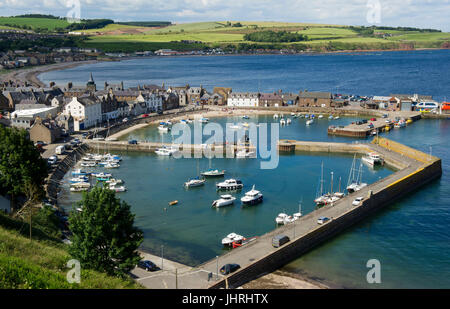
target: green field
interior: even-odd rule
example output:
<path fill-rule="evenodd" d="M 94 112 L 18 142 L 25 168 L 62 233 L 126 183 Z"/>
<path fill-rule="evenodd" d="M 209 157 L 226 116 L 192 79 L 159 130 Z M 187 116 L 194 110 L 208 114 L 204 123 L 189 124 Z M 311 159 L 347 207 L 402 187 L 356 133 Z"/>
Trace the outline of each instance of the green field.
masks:
<path fill-rule="evenodd" d="M 46 18 L 39 18 L 17 17 L 0 17 L 0 25 L 8 25 L 12 27 L 18 26 L 19 28 L 24 26 L 28 26 L 33 30 L 39 28 L 46 28 L 50 31 L 54 31 L 58 28 L 65 28 L 70 24 L 66 20 Z"/>
<path fill-rule="evenodd" d="M 450 33 L 389 30 L 376 30 L 381 33 L 389 33 L 394 36 L 384 38 L 372 35 L 364 35 L 346 26 L 317 24 L 272 22 L 240 22 L 242 27 L 233 27 L 225 22 L 205 22 L 178 24 L 160 28 L 141 29 L 140 33 L 130 33 L 114 34 L 110 31 L 114 29 L 114 24 L 97 31 L 103 31 L 103 35 L 92 35 L 85 44 L 89 46 L 96 46 L 106 48 L 113 46 L 115 51 L 130 51 L 130 46 L 143 48 L 148 47 L 152 50 L 164 48 L 171 44 L 178 44 L 182 41 L 198 41 L 204 43 L 199 46 L 220 47 L 238 46 L 244 44 L 249 44 L 263 48 L 284 48 L 290 47 L 302 49 L 325 50 L 329 49 L 335 50 L 341 47 L 351 50 L 358 49 L 395 49 L 400 48 L 402 43 L 412 43 L 418 47 L 439 47 L 444 43 L 450 41 Z M 244 41 L 244 34 L 262 30 L 283 31 L 294 32 L 307 35 L 309 40 L 305 42 L 273 44 Z M 189 49 L 189 44 L 181 49 Z M 237 21 L 230 21 L 233 26 Z M 125 30 L 132 31 L 132 27 Z"/>

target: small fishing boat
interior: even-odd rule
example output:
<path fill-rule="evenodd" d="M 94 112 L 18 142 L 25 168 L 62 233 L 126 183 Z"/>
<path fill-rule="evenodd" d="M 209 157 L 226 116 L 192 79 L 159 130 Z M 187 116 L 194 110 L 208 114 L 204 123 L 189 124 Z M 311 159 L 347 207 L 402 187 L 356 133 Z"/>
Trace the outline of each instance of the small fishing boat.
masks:
<path fill-rule="evenodd" d="M 283 117 L 280 121 L 280 125 L 286 125 L 286 122 L 284 118 Z"/>
<path fill-rule="evenodd" d="M 158 127 L 158 129 L 160 132 L 167 133 L 170 129 L 170 128 L 167 124 L 163 125 L 161 123 Z"/>
<path fill-rule="evenodd" d="M 221 195 L 221 198 L 214 201 L 213 200 L 212 207 L 218 207 L 216 208 L 232 205 L 236 199 L 236 198 L 231 195 Z"/>
<path fill-rule="evenodd" d="M 175 201 L 172 201 L 168 203 L 170 207 L 171 206 L 178 204 L 178 200 L 173 200 Z"/>
<path fill-rule="evenodd" d="M 232 243 L 236 240 L 242 240 L 244 237 L 235 233 L 231 233 L 226 236 L 226 237 L 222 239 L 222 245 L 227 246 L 232 246 Z"/>
<path fill-rule="evenodd" d="M 99 173 L 92 173 L 92 177 L 93 176 L 97 178 L 108 178 L 112 177 L 112 174 L 108 173 L 101 172 Z"/>
<path fill-rule="evenodd" d="M 89 178 L 85 176 L 78 176 L 80 177 L 75 177 L 70 179 L 70 183 L 74 183 L 89 182 Z"/>
<path fill-rule="evenodd" d="M 307 121 L 306 122 L 307 127 L 308 126 L 314 123 L 314 121 L 315 120 L 311 119 Z"/>
<path fill-rule="evenodd" d="M 127 188 L 124 186 L 119 186 L 109 185 L 109 187 L 108 188 L 113 191 L 118 192 L 123 192 L 127 191 Z"/>
<path fill-rule="evenodd" d="M 249 191 L 245 193 L 245 195 L 241 198 L 241 202 L 244 204 L 250 205 L 254 205 L 262 202 L 263 200 L 263 196 L 261 192 L 257 190 L 255 190 L 255 185 L 253 185 L 252 190 Z"/>
<path fill-rule="evenodd" d="M 207 177 L 220 177 L 224 176 L 225 172 L 225 170 L 220 170 L 222 171 L 215 169 L 211 169 L 207 171 L 201 173 L 202 176 Z"/>
<path fill-rule="evenodd" d="M 232 247 L 233 249 L 239 247 L 243 246 L 251 242 L 256 240 L 258 238 L 255 236 L 253 237 L 247 238 L 243 237 L 242 239 L 239 238 L 233 241 L 232 243 Z"/>
<path fill-rule="evenodd" d="M 254 157 L 255 153 L 256 152 L 245 150 L 247 149 L 243 149 L 239 151 L 236 154 L 236 158 L 243 158 Z"/>
<path fill-rule="evenodd" d="M 333 115 L 331 115 L 327 118 L 330 120 L 334 119 Z"/>
<path fill-rule="evenodd" d="M 283 224 L 286 217 L 288 217 L 288 215 L 284 213 L 280 213 L 275 219 L 275 222 L 278 224 Z"/>
<path fill-rule="evenodd" d="M 88 162 L 81 162 L 81 166 L 84 167 L 94 167 L 98 164 L 94 161 L 90 161 Z"/>
<path fill-rule="evenodd" d="M 219 190 L 238 190 L 243 188 L 243 184 L 241 180 L 233 179 L 228 179 L 223 182 L 219 183 L 216 184 L 216 188 Z"/>
<path fill-rule="evenodd" d="M 369 153 L 369 155 L 362 157 L 362 161 L 372 166 L 383 163 L 383 159 L 382 158 L 379 154 L 375 153 Z"/>
<path fill-rule="evenodd" d="M 247 115 L 245 115 L 241 118 L 245 119 L 249 119 L 250 117 Z"/>
<path fill-rule="evenodd" d="M 274 114 L 273 118 L 276 119 L 280 118 L 279 117 L 278 114 Z"/>
<path fill-rule="evenodd" d="M 161 156 L 171 156 L 177 152 L 179 150 L 174 147 L 170 147 L 164 146 L 155 150 L 155 153 Z"/>
<path fill-rule="evenodd" d="M 194 187 L 203 186 L 206 181 L 207 180 L 203 178 L 201 179 L 198 177 L 194 178 L 189 180 L 190 181 L 185 182 L 184 186 L 187 188 Z"/>
<path fill-rule="evenodd" d="M 292 122 L 290 118 L 287 118 L 286 123 L 287 124 L 291 124 L 291 122 Z"/>
<path fill-rule="evenodd" d="M 72 175 L 75 176 L 86 176 L 91 174 L 85 171 L 80 169 L 75 169 L 77 170 L 72 171 Z"/>
<path fill-rule="evenodd" d="M 339 116 L 335 116 L 334 119 L 336 120 L 341 118 Z"/>
<path fill-rule="evenodd" d="M 105 166 L 104 164 L 104 168 L 111 169 L 115 168 L 119 168 L 121 166 L 117 163 L 112 162 L 108 162 Z"/>
<path fill-rule="evenodd" d="M 120 179 L 116 179 L 113 178 L 105 180 L 105 184 L 106 183 L 110 185 L 114 185 L 113 186 L 120 184 L 123 184 L 123 181 Z"/>
<path fill-rule="evenodd" d="M 202 123 L 207 123 L 210 121 L 208 120 L 210 119 L 206 118 L 203 117 L 198 120 Z"/>

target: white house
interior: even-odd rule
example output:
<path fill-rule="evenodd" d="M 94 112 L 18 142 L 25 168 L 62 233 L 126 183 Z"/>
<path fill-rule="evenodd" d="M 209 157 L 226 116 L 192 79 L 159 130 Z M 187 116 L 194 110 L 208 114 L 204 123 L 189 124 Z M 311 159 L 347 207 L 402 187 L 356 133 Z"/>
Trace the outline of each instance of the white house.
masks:
<path fill-rule="evenodd" d="M 65 116 L 70 114 L 74 118 L 75 122 L 80 124 L 80 128 L 75 128 L 75 131 L 78 131 L 79 129 L 88 128 L 96 125 L 101 123 L 102 119 L 101 103 L 94 98 L 89 96 L 83 97 L 73 97 L 71 101 L 65 106 L 64 111 Z"/>
<path fill-rule="evenodd" d="M 161 95 L 155 93 L 151 93 L 143 95 L 141 92 L 138 97 L 136 99 L 136 103 L 145 103 L 147 107 L 148 111 L 155 112 L 159 110 L 162 110 L 163 99 Z"/>
<path fill-rule="evenodd" d="M 253 92 L 247 93 L 243 93 L 235 92 L 237 93 L 232 93 L 229 97 L 227 101 L 227 105 L 231 107 L 235 106 L 238 107 L 255 107 L 259 106 L 259 93 Z"/>

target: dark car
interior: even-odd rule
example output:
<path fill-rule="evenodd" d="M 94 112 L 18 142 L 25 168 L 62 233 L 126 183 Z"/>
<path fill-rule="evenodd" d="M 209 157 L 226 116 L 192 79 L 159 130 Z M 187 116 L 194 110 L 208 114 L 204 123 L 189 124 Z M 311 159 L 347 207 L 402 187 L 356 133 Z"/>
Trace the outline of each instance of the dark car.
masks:
<path fill-rule="evenodd" d="M 128 144 L 133 144 L 137 145 L 138 144 L 137 140 L 130 140 L 129 139 Z"/>
<path fill-rule="evenodd" d="M 240 265 L 236 264 L 226 264 L 220 269 L 220 273 L 226 275 L 234 272 L 240 268 Z"/>
<path fill-rule="evenodd" d="M 162 115 L 163 113 L 163 111 L 162 110 L 158 110 L 157 113 L 158 115 Z"/>
<path fill-rule="evenodd" d="M 159 269 L 154 263 L 148 260 L 143 260 L 138 263 L 138 267 L 147 271 L 155 271 Z"/>

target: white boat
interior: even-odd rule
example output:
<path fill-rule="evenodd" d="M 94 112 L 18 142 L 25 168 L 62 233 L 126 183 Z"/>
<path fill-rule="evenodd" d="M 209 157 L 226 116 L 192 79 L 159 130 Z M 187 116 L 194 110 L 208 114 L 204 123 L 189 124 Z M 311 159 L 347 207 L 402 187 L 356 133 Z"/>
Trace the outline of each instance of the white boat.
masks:
<path fill-rule="evenodd" d="M 226 237 L 222 239 L 222 245 L 227 246 L 232 246 L 232 243 L 237 240 L 242 240 L 243 238 L 244 237 L 235 233 L 231 233 L 226 236 Z"/>
<path fill-rule="evenodd" d="M 192 187 L 196 187 L 204 185 L 204 183 L 207 181 L 203 178 L 201 179 L 197 177 L 195 178 L 188 180 L 190 181 L 185 182 L 184 186 L 188 188 Z"/>
<path fill-rule="evenodd" d="M 89 161 L 91 162 L 81 162 L 81 166 L 84 167 L 94 167 L 98 164 L 94 161 L 95 162 Z"/>
<path fill-rule="evenodd" d="M 334 119 L 336 120 L 341 118 L 339 116 L 335 116 Z"/>
<path fill-rule="evenodd" d="M 207 171 L 201 173 L 202 176 L 209 177 L 219 177 L 224 176 L 225 172 L 225 170 L 219 171 L 221 170 L 214 169 L 216 170 L 211 169 Z"/>
<path fill-rule="evenodd" d="M 117 163 L 111 162 L 108 162 L 104 167 L 104 168 L 111 169 L 115 168 L 119 168 L 121 166 Z"/>
<path fill-rule="evenodd" d="M 280 125 L 285 125 L 286 123 L 285 119 L 283 117 L 280 121 Z"/>
<path fill-rule="evenodd" d="M 356 155 L 355 155 L 349 175 L 348 183 L 346 188 L 349 193 L 357 192 L 367 186 L 367 183 L 362 183 L 362 162 L 361 160 L 359 168 L 357 171 L 355 166 L 356 162 Z"/>
<path fill-rule="evenodd" d="M 90 183 L 82 182 L 78 182 L 80 183 L 75 183 L 71 184 L 71 187 L 76 188 L 89 188 L 91 187 Z"/>
<path fill-rule="evenodd" d="M 278 224 L 283 224 L 286 217 L 288 217 L 288 215 L 284 213 L 280 213 L 275 219 L 275 222 Z"/>
<path fill-rule="evenodd" d="M 279 117 L 278 114 L 274 114 L 273 118 L 276 119 L 280 118 Z"/>
<path fill-rule="evenodd" d="M 212 207 L 222 207 L 232 205 L 236 199 L 236 198 L 231 195 L 221 195 L 221 198 L 216 200 L 212 203 Z"/>
<path fill-rule="evenodd" d="M 90 174 L 91 173 L 89 173 L 85 171 L 80 169 L 75 169 L 77 170 L 72 171 L 72 175 L 75 176 L 86 176 Z"/>
<path fill-rule="evenodd" d="M 324 118 L 323 117 L 323 115 L 321 114 L 317 117 L 320 119 Z"/>
<path fill-rule="evenodd" d="M 223 182 L 219 183 L 216 184 L 217 189 L 220 190 L 238 190 L 243 188 L 243 184 L 241 180 L 232 179 L 228 179 Z"/>
<path fill-rule="evenodd" d="M 241 118 L 245 119 L 249 119 L 249 116 L 247 115 L 245 115 Z"/>
<path fill-rule="evenodd" d="M 299 219 L 302 215 L 301 206 L 301 201 L 299 204 L 299 210 L 298 212 L 293 214 L 293 216 L 295 220 Z"/>
<path fill-rule="evenodd" d="M 114 186 L 118 184 L 123 184 L 123 181 L 120 179 L 111 178 L 111 179 L 105 181 L 105 183 L 110 184 L 108 185 L 112 185 Z"/>
<path fill-rule="evenodd" d="M 370 165 L 382 164 L 383 163 L 383 159 L 382 158 L 379 154 L 375 153 L 369 153 L 369 155 L 362 157 L 362 161 L 369 164 Z"/>
<path fill-rule="evenodd" d="M 286 225 L 293 222 L 297 220 L 299 218 L 295 218 L 292 216 L 288 216 L 284 219 L 283 224 Z"/>
<path fill-rule="evenodd" d="M 253 185 L 252 190 L 249 191 L 241 198 L 241 202 L 244 204 L 253 205 L 260 203 L 263 201 L 263 196 L 261 192 L 257 190 L 255 190 L 255 185 Z"/>
<path fill-rule="evenodd" d="M 202 123 L 207 123 L 210 121 L 208 120 L 210 119 L 206 118 L 203 117 L 198 120 Z"/>
<path fill-rule="evenodd" d="M 91 175 L 97 178 L 108 178 L 112 177 L 112 174 L 111 173 L 107 173 L 102 172 L 98 173 L 94 173 Z"/>
<path fill-rule="evenodd" d="M 246 150 L 247 149 L 243 149 L 237 152 L 236 153 L 236 158 L 244 158 L 253 157 L 255 154 L 255 152 Z"/>
<path fill-rule="evenodd" d="M 314 121 L 315 120 L 311 119 L 306 121 L 306 125 L 308 126 L 314 123 Z"/>
<path fill-rule="evenodd" d="M 174 147 L 170 147 L 164 146 L 155 150 L 155 153 L 162 156 L 171 156 L 177 152 L 179 150 Z"/>
<path fill-rule="evenodd" d="M 76 187 L 71 187 L 70 190 L 72 192 L 79 192 L 88 191 L 89 189 L 90 188 Z"/>
<path fill-rule="evenodd" d="M 291 124 L 291 122 L 292 122 L 290 118 L 289 118 L 286 120 L 286 124 Z"/>
<path fill-rule="evenodd" d="M 330 120 L 334 119 L 333 115 L 331 115 L 327 118 Z"/>
<path fill-rule="evenodd" d="M 70 182 L 73 183 L 78 183 L 87 182 L 85 183 L 89 182 L 89 178 L 85 176 L 78 176 L 80 177 L 75 177 L 70 179 Z"/>
<path fill-rule="evenodd" d="M 158 128 L 159 131 L 162 132 L 166 133 L 171 129 L 166 125 L 159 125 Z"/>
<path fill-rule="evenodd" d="M 118 192 L 123 192 L 127 191 L 126 187 L 124 186 L 118 186 L 118 187 L 114 185 L 109 185 L 109 187 L 108 188 L 113 191 Z"/>

